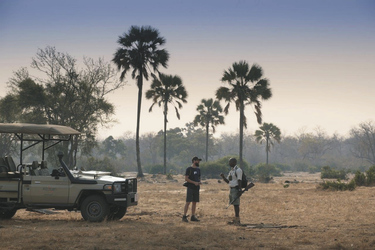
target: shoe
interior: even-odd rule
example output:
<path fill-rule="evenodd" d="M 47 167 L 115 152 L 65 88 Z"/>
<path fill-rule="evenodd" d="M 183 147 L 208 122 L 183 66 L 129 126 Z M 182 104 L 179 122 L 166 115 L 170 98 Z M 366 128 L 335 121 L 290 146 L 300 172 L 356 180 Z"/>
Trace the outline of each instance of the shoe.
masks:
<path fill-rule="evenodd" d="M 192 215 L 191 217 L 191 221 L 195 221 L 198 222 L 201 221 L 194 216 L 196 215 Z"/>
<path fill-rule="evenodd" d="M 187 216 L 186 215 L 182 217 L 182 221 L 184 222 L 188 222 Z"/>
<path fill-rule="evenodd" d="M 240 220 L 240 218 L 236 217 L 231 221 L 227 222 L 228 225 L 237 225 L 237 226 L 241 225 Z"/>

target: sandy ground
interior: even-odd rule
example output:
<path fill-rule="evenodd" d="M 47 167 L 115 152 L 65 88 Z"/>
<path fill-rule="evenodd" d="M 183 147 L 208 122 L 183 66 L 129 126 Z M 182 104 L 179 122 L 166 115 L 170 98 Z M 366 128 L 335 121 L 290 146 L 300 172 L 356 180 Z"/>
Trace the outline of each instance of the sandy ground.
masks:
<path fill-rule="evenodd" d="M 139 206 L 130 207 L 124 218 L 114 222 L 90 223 L 83 220 L 79 212 L 58 211 L 54 214 L 43 214 L 19 210 L 12 220 L 0 221 L 0 249 L 149 249 L 375 249 L 375 232 L 374 221 L 375 187 L 360 187 L 353 191 L 338 192 L 322 190 L 316 187 L 322 181 L 319 174 L 289 173 L 282 177 L 275 178 L 273 183 L 266 184 L 258 183 L 241 197 L 241 227 L 226 224 L 234 215 L 232 206 L 228 208 L 228 188 L 226 184 L 215 179 L 204 180 L 201 189 L 201 201 L 198 205 L 197 214 L 201 222 L 181 222 L 186 190 L 182 185 L 183 175 L 174 176 L 173 180 L 167 180 L 164 175 L 149 176 L 139 181 Z M 289 186 L 284 182 L 289 181 Z"/>

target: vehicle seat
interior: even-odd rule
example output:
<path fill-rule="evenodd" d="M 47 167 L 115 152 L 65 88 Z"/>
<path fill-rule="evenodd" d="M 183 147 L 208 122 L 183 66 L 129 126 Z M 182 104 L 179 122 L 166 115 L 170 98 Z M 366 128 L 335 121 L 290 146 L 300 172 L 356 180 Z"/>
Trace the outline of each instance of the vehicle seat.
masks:
<path fill-rule="evenodd" d="M 33 161 L 31 167 L 30 171 L 30 175 L 37 176 L 39 176 L 40 175 L 38 169 L 39 166 L 38 161 Z"/>
<path fill-rule="evenodd" d="M 50 175 L 47 165 L 47 161 L 41 161 L 41 164 L 40 175 L 44 176 L 48 176 Z"/>
<path fill-rule="evenodd" d="M 12 172 L 16 172 L 17 168 L 16 170 L 16 166 L 12 157 L 10 156 L 5 156 L 5 160 L 9 168 L 9 171 Z"/>
<path fill-rule="evenodd" d="M 0 173 L 3 172 L 9 172 L 9 169 L 7 164 L 4 158 L 2 157 L 0 157 Z"/>

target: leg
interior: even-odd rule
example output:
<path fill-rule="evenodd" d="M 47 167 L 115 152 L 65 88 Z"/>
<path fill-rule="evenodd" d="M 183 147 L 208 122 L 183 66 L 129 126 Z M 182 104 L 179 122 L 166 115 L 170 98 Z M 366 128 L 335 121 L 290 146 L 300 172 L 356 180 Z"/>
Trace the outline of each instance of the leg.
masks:
<path fill-rule="evenodd" d="M 186 216 L 186 214 L 187 214 L 190 203 L 191 202 L 186 202 L 184 209 L 184 216 Z"/>
<path fill-rule="evenodd" d="M 234 205 L 234 207 L 235 217 L 239 217 L 240 210 L 240 206 L 238 205 Z"/>
<path fill-rule="evenodd" d="M 192 202 L 192 215 L 195 215 L 196 207 L 196 202 Z"/>

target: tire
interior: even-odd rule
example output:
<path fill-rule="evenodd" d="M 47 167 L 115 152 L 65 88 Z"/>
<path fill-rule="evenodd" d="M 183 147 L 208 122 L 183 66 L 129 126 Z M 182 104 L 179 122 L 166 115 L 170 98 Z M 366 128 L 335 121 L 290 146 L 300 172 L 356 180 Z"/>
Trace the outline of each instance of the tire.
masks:
<path fill-rule="evenodd" d="M 12 210 L 2 211 L 0 211 L 0 219 L 3 220 L 10 219 L 16 214 L 17 210 L 18 209 L 13 208 Z"/>
<path fill-rule="evenodd" d="M 111 210 L 108 216 L 108 220 L 119 220 L 126 214 L 127 208 L 128 207 L 123 207 L 118 206 L 111 208 Z"/>
<path fill-rule="evenodd" d="M 81 214 L 84 219 L 84 220 L 92 222 L 100 222 L 104 220 L 109 214 L 109 206 L 106 201 L 102 196 L 97 195 L 93 195 L 88 197 L 82 202 L 81 209 Z"/>

